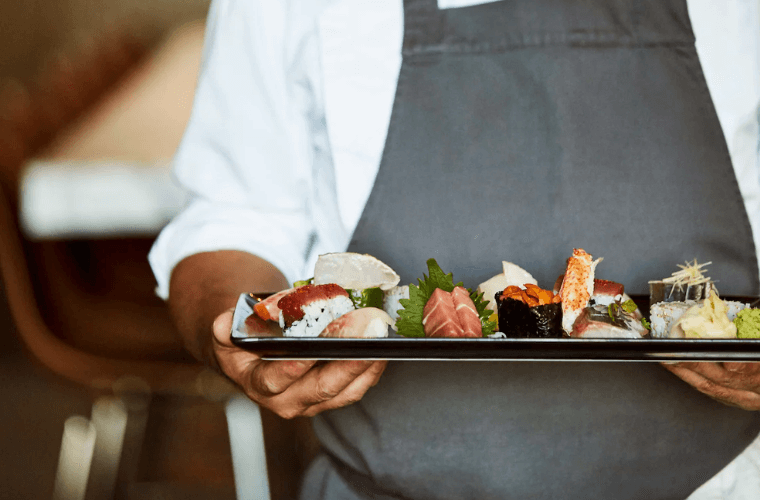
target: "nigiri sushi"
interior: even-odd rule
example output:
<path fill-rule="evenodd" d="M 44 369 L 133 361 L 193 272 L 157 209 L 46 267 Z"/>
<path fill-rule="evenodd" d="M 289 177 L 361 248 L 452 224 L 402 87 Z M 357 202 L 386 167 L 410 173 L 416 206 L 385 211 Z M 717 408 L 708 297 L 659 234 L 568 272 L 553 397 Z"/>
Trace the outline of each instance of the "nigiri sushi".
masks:
<path fill-rule="evenodd" d="M 347 292 L 337 284 L 330 284 L 314 285 L 310 284 L 298 288 L 281 298 L 277 304 L 281 311 L 279 322 L 285 336 L 296 337 L 316 337 L 335 319 L 355 309 L 353 304 Z"/>

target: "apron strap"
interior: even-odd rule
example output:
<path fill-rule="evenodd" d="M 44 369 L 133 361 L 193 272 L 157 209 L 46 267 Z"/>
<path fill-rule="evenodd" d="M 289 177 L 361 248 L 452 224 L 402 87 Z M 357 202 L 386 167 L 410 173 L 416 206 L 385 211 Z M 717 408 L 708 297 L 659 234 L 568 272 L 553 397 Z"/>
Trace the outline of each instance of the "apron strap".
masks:
<path fill-rule="evenodd" d="M 405 25 L 403 47 L 403 52 L 412 51 L 417 47 L 431 45 L 438 45 L 443 42 L 444 36 L 444 18 L 438 8 L 437 0 L 404 0 L 404 11 Z"/>

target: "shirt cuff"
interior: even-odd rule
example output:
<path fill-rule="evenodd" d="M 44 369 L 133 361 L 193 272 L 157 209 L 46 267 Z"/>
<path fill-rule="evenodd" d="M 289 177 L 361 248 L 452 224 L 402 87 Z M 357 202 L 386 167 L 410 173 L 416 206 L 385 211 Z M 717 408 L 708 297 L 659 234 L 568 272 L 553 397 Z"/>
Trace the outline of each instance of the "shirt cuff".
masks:
<path fill-rule="evenodd" d="M 164 300 L 168 299 L 170 277 L 174 268 L 182 259 L 198 253 L 222 250 L 236 250 L 251 253 L 269 262 L 283 273 L 289 283 L 304 278 L 305 261 L 314 229 L 304 213 L 269 212 L 238 207 L 223 207 L 201 200 L 195 200 L 160 233 L 149 254 L 149 261 L 157 282 L 156 294 Z"/>

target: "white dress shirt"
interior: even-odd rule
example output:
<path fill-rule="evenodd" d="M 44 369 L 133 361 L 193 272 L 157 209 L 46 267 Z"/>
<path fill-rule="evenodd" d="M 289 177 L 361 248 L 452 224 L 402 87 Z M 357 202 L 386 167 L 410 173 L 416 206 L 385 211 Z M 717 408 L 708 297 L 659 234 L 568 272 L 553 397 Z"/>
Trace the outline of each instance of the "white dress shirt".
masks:
<path fill-rule="evenodd" d="M 167 298 L 170 273 L 179 260 L 195 253 L 223 249 L 243 250 L 258 255 L 278 267 L 290 282 L 310 276 L 315 259 L 321 253 L 345 250 L 372 188 L 382 154 L 400 65 L 403 30 L 402 0 L 215 0 L 210 9 L 203 60 L 192 115 L 174 162 L 174 177 L 192 195 L 188 206 L 161 233 L 149 255 L 161 298 Z M 730 151 L 755 236 L 756 247 L 760 249 L 760 17 L 760 0 L 689 0 L 689 6 L 704 71 Z M 740 498 L 746 484 L 760 492 L 760 456 L 755 445 L 692 498 Z M 494 0 L 439 0 L 440 8 L 455 8 Z"/>
<path fill-rule="evenodd" d="M 190 204 L 160 235 L 150 256 L 161 297 L 167 297 L 170 272 L 183 257 L 202 251 L 233 248 L 254 253 L 276 265 L 291 282 L 308 276 L 319 253 L 344 250 L 371 190 L 383 150 L 400 65 L 403 30 L 402 0 L 311 0 L 251 1 L 215 0 L 210 11 L 204 55 L 192 116 L 175 160 L 175 179 L 192 194 Z M 760 248 L 760 202 L 758 118 L 760 111 L 760 69 L 759 0 L 692 0 L 689 5 L 697 38 L 697 47 L 728 143 L 755 234 L 756 247 Z M 472 5 L 484 0 L 438 0 L 442 8 Z M 333 162 L 314 162 L 317 150 L 327 151 Z"/>

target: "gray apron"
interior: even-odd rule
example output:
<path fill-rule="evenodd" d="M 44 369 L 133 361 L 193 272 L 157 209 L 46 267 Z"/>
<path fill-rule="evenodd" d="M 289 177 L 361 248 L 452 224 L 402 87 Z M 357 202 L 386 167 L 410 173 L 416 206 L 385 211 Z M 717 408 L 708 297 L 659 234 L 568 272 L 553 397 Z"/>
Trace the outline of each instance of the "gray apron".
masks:
<path fill-rule="evenodd" d="M 684 260 L 714 261 L 709 270 L 723 294 L 757 294 L 758 271 L 751 231 L 725 145 L 696 54 L 684 0 L 511 0 L 439 12 L 435 0 L 406 0 L 402 66 L 385 149 L 376 182 L 348 249 L 373 254 L 396 269 L 405 283 L 417 282 L 430 256 L 471 288 L 500 271 L 502 259 L 512 261 L 530 271 L 543 287 L 551 287 L 575 246 L 606 259 L 597 268 L 598 276 L 622 282 L 630 293 L 646 293 L 647 280 L 667 276 Z M 722 405 L 697 392 L 655 363 L 432 363 L 394 362 L 361 402 L 314 418 L 314 428 L 324 448 L 305 479 L 303 499 L 683 499 L 739 454 L 760 431 L 759 415 Z"/>

